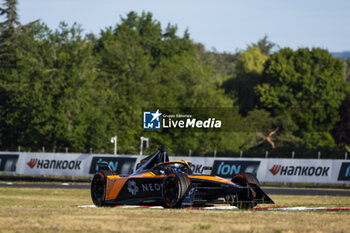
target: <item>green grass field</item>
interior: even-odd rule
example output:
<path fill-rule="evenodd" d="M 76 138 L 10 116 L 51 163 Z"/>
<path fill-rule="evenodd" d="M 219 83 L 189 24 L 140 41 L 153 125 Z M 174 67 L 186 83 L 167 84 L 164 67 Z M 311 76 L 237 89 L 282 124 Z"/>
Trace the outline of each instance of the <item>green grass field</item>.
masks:
<path fill-rule="evenodd" d="M 267 211 L 199 210 L 179 209 L 132 209 L 110 208 L 85 208 L 71 207 L 75 205 L 92 205 L 89 190 L 55 189 L 0 188 L 0 232 L 226 232 L 350 232 L 350 212 L 289 212 Z M 321 206 L 330 207 L 350 207 L 350 197 L 325 197 L 303 196 L 276 196 L 272 196 L 278 206 L 296 206 L 317 207 Z"/>

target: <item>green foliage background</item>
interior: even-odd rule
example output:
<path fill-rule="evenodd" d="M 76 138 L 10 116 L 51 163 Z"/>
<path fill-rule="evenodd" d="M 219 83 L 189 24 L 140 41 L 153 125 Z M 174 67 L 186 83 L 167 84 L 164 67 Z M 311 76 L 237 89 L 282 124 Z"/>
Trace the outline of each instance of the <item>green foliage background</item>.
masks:
<path fill-rule="evenodd" d="M 84 35 L 81 27 L 76 24 L 70 26 L 62 22 L 57 30 L 52 30 L 39 20 L 22 26 L 19 22 L 16 9 L 17 1 L 7 0 L 0 10 L 0 14 L 5 20 L 0 23 L 0 149 L 13 150 L 19 146 L 29 151 L 40 151 L 44 145 L 47 151 L 62 151 L 67 147 L 70 151 L 87 152 L 92 148 L 94 152 L 110 153 L 113 147 L 109 140 L 113 135 L 118 135 L 118 153 L 137 153 L 140 135 L 150 138 L 152 150 L 159 144 L 168 145 L 173 153 L 184 154 L 191 150 L 202 156 L 215 150 L 222 155 L 228 155 L 240 151 L 285 150 L 304 150 L 334 149 L 343 150 L 350 145 L 348 131 L 342 130 L 349 123 L 346 115 L 349 102 L 344 100 L 349 90 L 349 62 L 334 58 L 326 50 L 317 48 L 301 48 L 295 51 L 288 48 L 279 48 L 266 37 L 235 54 L 207 51 L 203 45 L 193 42 L 188 31 L 179 36 L 176 25 L 168 24 L 165 28 L 149 13 L 137 14 L 131 11 L 113 27 L 103 29 L 99 35 L 90 34 Z M 142 109 L 150 106 L 158 108 L 230 108 L 232 122 L 242 122 L 242 127 L 238 130 L 233 129 L 229 132 L 205 132 L 171 131 L 165 133 L 153 131 L 145 132 L 142 128 Z"/>

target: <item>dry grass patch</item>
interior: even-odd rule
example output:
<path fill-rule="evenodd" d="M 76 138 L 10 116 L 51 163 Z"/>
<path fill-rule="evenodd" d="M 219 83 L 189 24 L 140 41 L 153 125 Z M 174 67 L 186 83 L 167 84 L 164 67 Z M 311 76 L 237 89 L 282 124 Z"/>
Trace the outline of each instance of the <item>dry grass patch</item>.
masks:
<path fill-rule="evenodd" d="M 131 209 L 109 208 L 82 208 L 72 207 L 72 205 L 91 205 L 89 190 L 45 189 L 0 188 L 0 224 L 2 232 L 135 232 L 265 232 L 347 232 L 350 224 L 350 212 L 293 212 L 259 211 L 199 210 L 177 209 Z M 345 206 L 350 207 L 350 197 L 325 197 L 303 196 L 276 196 L 272 196 L 278 205 L 295 206 L 322 206 L 335 207 Z"/>

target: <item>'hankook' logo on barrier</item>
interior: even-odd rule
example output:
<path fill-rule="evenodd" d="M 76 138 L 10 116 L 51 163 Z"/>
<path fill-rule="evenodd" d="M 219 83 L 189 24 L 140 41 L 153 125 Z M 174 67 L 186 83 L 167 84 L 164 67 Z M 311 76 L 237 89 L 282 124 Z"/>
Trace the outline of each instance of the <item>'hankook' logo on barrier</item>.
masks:
<path fill-rule="evenodd" d="M 82 160 L 63 160 L 49 159 L 45 159 L 31 158 L 26 164 L 32 169 L 53 169 L 72 170 L 79 170 L 81 169 L 80 166 L 82 162 Z"/>
<path fill-rule="evenodd" d="M 37 163 L 38 159 L 34 158 L 31 158 L 29 162 L 27 164 L 30 168 L 34 168 Z"/>
<path fill-rule="evenodd" d="M 128 190 L 132 195 L 136 195 L 136 194 L 139 190 L 139 188 L 137 186 L 135 181 L 128 181 Z"/>
<path fill-rule="evenodd" d="M 327 166 L 291 166 L 293 165 L 287 166 L 283 166 L 280 164 L 274 164 L 269 170 L 275 177 L 275 175 L 284 176 L 329 176 L 330 170 L 331 167 Z"/>
<path fill-rule="evenodd" d="M 274 175 L 276 175 L 280 170 L 282 166 L 280 165 L 272 165 L 274 166 L 270 169 L 268 170 Z"/>

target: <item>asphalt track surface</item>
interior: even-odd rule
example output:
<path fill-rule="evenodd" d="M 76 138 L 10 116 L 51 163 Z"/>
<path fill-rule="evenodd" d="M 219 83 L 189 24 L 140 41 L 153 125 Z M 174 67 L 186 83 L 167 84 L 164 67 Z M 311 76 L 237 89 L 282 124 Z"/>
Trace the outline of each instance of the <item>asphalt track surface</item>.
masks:
<path fill-rule="evenodd" d="M 301 195 L 324 196 L 350 196 L 350 190 L 338 189 L 322 189 L 300 188 L 289 188 L 261 187 L 267 194 L 278 195 Z M 65 183 L 59 184 L 55 184 L 39 183 L 41 184 L 33 183 L 0 183 L 0 188 L 8 187 L 19 188 L 52 188 L 75 189 L 90 189 L 90 185 L 69 184 Z"/>

